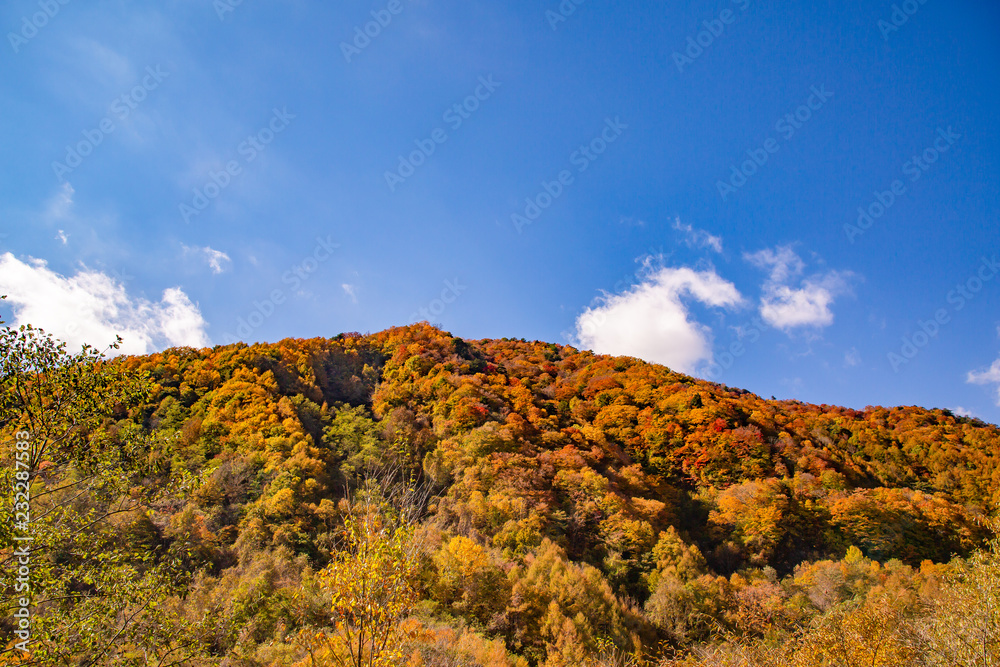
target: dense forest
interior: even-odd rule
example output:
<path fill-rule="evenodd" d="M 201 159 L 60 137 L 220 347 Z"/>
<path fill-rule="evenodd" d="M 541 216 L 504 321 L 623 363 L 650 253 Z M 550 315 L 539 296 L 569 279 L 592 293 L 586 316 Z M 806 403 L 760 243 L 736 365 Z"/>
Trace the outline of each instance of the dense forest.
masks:
<path fill-rule="evenodd" d="M 1000 429 L 944 410 L 910 407 L 853 409 L 763 398 L 632 358 L 600 356 L 566 346 L 520 340 L 463 340 L 424 323 L 372 334 L 199 349 L 177 348 L 142 357 L 71 351 L 32 327 L 2 329 L 2 473 L 3 649 L 0 665 L 132 665 L 485 667 L 803 665 L 1000 665 L 1000 558 L 992 519 L 1000 494 Z"/>

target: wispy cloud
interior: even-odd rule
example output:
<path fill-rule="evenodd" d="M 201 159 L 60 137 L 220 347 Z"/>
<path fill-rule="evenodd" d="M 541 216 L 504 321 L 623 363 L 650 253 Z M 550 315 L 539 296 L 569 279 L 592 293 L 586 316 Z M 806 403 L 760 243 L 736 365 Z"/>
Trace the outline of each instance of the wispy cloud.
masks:
<path fill-rule="evenodd" d="M 353 303 L 357 304 L 358 302 L 356 291 L 356 286 L 348 283 L 341 284 L 341 286 L 346 295 L 350 298 Z"/>
<path fill-rule="evenodd" d="M 704 230 L 694 228 L 693 225 L 682 223 L 680 219 L 676 218 L 672 226 L 674 230 L 681 232 L 683 235 L 683 241 L 689 248 L 709 248 L 718 253 L 722 253 L 723 246 L 721 237 L 713 235 Z"/>
<path fill-rule="evenodd" d="M 70 219 L 74 203 L 73 197 L 76 192 L 69 182 L 63 182 L 58 192 L 46 202 L 42 215 L 43 222 L 53 224 Z"/>
<path fill-rule="evenodd" d="M 578 345 L 602 354 L 629 355 L 691 373 L 703 362 L 712 361 L 711 330 L 693 319 L 684 300 L 689 299 L 709 306 L 728 307 L 739 305 L 744 300 L 734 285 L 718 276 L 713 270 L 696 271 L 690 268 L 662 268 L 648 276 L 639 284 L 619 294 L 602 296 L 599 304 L 587 309 L 576 320 L 576 341 Z"/>
<path fill-rule="evenodd" d="M 0 255 L 0 293 L 7 295 L 7 301 L 12 307 L 16 325 L 31 323 L 74 346 L 86 343 L 102 348 L 114 341 L 117 334 L 124 339 L 121 352 L 129 354 L 143 354 L 170 346 L 184 345 L 202 347 L 210 344 L 205 331 L 206 324 L 199 309 L 178 286 L 166 289 L 159 302 L 152 302 L 140 296 L 130 296 L 124 286 L 112 277 L 100 272 L 84 269 L 69 278 L 49 269 L 44 259 L 29 258 L 25 263 L 9 253 Z"/>
<path fill-rule="evenodd" d="M 802 278 L 806 265 L 789 245 L 743 255 L 748 262 L 768 272 L 768 277 L 764 284 L 759 308 L 761 316 L 769 325 L 787 332 L 793 329 L 803 327 L 822 328 L 833 324 L 834 317 L 831 307 L 837 297 L 851 292 L 850 281 L 855 277 L 850 271 L 831 271 Z"/>
<path fill-rule="evenodd" d="M 132 83 L 135 77 L 135 67 L 128 57 L 108 45 L 90 37 L 79 36 L 70 40 L 64 46 L 67 61 L 74 63 L 76 69 L 91 78 L 103 88 L 117 89 Z"/>
<path fill-rule="evenodd" d="M 222 273 L 228 269 L 231 265 L 231 260 L 228 254 L 212 248 L 208 246 L 202 247 L 191 247 L 181 244 L 185 255 L 196 257 L 205 262 L 211 269 L 213 273 L 217 275 Z"/>
<path fill-rule="evenodd" d="M 619 224 L 624 225 L 628 227 L 643 227 L 647 224 L 645 221 L 638 218 L 630 217 L 621 217 L 619 220 Z"/>

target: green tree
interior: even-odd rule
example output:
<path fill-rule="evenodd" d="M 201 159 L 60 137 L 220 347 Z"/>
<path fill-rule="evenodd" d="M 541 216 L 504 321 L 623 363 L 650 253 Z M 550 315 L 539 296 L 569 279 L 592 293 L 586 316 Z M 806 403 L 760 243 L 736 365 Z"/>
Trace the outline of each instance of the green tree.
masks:
<path fill-rule="evenodd" d="M 72 355 L 60 341 L 29 325 L 0 328 L 0 497 L 4 508 L 17 507 L 16 526 L 5 516 L 0 524 L 0 561 L 3 573 L 0 604 L 10 612 L 28 600 L 30 641 L 26 644 L 34 664 L 145 664 L 151 656 L 176 644 L 174 639 L 141 627 L 157 614 L 156 605 L 170 593 L 172 576 L 155 559 L 156 535 L 151 535 L 147 513 L 153 493 L 148 482 L 155 474 L 147 465 L 149 440 L 135 424 L 115 421 L 128 415 L 128 408 L 149 397 L 149 381 L 89 345 Z M 9 614 L 5 614 L 0 630 L 5 638 L 20 638 Z M 4 657 L 26 657 L 23 651 L 4 640 Z M 164 618 L 154 624 L 162 628 L 170 624 Z"/>

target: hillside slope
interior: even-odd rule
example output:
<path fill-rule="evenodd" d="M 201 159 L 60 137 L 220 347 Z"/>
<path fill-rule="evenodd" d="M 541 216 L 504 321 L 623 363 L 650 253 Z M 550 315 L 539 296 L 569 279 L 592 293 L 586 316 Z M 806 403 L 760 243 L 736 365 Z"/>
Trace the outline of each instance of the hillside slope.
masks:
<path fill-rule="evenodd" d="M 281 496 L 289 511 L 269 538 L 279 544 L 310 532 L 319 523 L 315 509 L 326 495 L 353 481 L 364 466 L 388 462 L 433 481 L 442 497 L 434 510 L 442 522 L 512 555 L 525 554 L 550 536 L 574 559 L 618 563 L 615 584 L 631 591 L 643 569 L 641 558 L 669 525 L 693 539 L 717 571 L 728 573 L 747 563 L 787 571 L 801 560 L 842 555 L 851 544 L 877 560 L 896 558 L 915 564 L 969 551 L 978 536 L 973 519 L 1000 500 L 1000 429 L 947 411 L 907 407 L 858 410 L 763 399 L 747 392 L 695 379 L 636 359 L 599 356 L 558 345 L 507 340 L 463 341 L 424 324 L 368 335 L 343 335 L 331 340 L 286 340 L 272 345 L 230 346 L 201 351 L 176 349 L 126 362 L 151 374 L 158 388 L 140 418 L 147 427 L 180 434 L 174 459 L 201 473 L 235 457 L 247 458 L 261 481 L 259 504 Z"/>
<path fill-rule="evenodd" d="M 417 607 L 405 626 L 407 665 L 570 665 L 607 648 L 657 655 L 666 647 L 689 648 L 725 632 L 754 636 L 794 631 L 850 602 L 888 589 L 904 607 L 940 585 L 946 561 L 974 553 L 989 536 L 985 521 L 1000 497 L 1000 429 L 976 420 L 914 407 L 852 409 L 765 399 L 631 358 L 598 356 L 566 346 L 511 340 L 465 341 L 423 323 L 377 333 L 198 350 L 183 348 L 112 361 L 118 370 L 147 375 L 154 384 L 140 405 L 119 405 L 100 437 L 134 453 L 145 472 L 130 484 L 151 491 L 148 507 L 114 511 L 106 539 L 143 553 L 122 552 L 121 561 L 144 573 L 149 558 L 175 568 L 176 597 L 159 605 L 197 641 L 176 645 L 204 656 L 239 656 L 238 665 L 307 664 L 299 638 L 307 628 L 328 628 L 332 592 L 318 571 L 342 558 L 357 492 L 372 476 L 405 480 L 426 492 L 405 511 L 415 516 Z M 82 590 L 67 560 L 68 590 Z"/>

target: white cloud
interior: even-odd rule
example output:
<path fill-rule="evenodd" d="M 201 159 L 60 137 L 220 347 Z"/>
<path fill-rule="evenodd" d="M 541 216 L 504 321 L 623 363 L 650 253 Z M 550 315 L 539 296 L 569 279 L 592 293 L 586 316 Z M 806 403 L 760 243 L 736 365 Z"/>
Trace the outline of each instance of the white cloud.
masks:
<path fill-rule="evenodd" d="M 710 248 L 720 254 L 723 250 L 722 241 L 721 237 L 715 236 L 703 230 L 696 229 L 690 224 L 683 224 L 678 217 L 673 224 L 673 229 L 684 233 L 684 241 L 687 246 L 693 248 Z"/>
<path fill-rule="evenodd" d="M 217 275 L 222 273 L 231 265 L 231 259 L 226 253 L 216 250 L 210 247 L 190 247 L 182 244 L 185 255 L 194 255 L 199 257 L 204 260 L 211 269 L 213 273 Z"/>
<path fill-rule="evenodd" d="M 852 347 L 852 348 L 845 352 L 845 358 L 844 362 L 846 366 L 851 367 L 858 366 L 861 362 L 861 357 L 859 352 L 856 347 Z"/>
<path fill-rule="evenodd" d="M 64 232 L 65 231 L 61 229 L 57 231 L 57 235 L 55 238 L 61 241 L 64 246 L 68 243 L 68 235 Z"/>
<path fill-rule="evenodd" d="M 825 276 L 821 282 L 804 280 L 800 288 L 793 288 L 783 285 L 768 286 L 761 300 L 760 313 L 766 323 L 783 330 L 804 326 L 825 327 L 833 323 L 834 317 L 830 307 L 836 296 L 844 290 L 846 284 L 836 274 Z"/>
<path fill-rule="evenodd" d="M 1000 405 L 1000 358 L 997 358 L 987 370 L 978 372 L 976 371 L 970 371 L 967 376 L 967 382 L 975 384 L 997 384 L 997 405 Z"/>
<path fill-rule="evenodd" d="M 760 301 L 760 313 L 765 322 L 774 327 L 786 331 L 800 327 L 826 327 L 833 323 L 834 315 L 830 307 L 837 297 L 850 292 L 850 281 L 853 276 L 852 272 L 832 271 L 800 279 L 805 269 L 805 264 L 789 245 L 772 249 L 766 249 L 750 254 L 745 254 L 745 260 L 770 273 L 763 287 L 763 294 Z"/>
<path fill-rule="evenodd" d="M 8 253 L 0 256 L 0 294 L 5 294 L 14 312 L 15 325 L 30 323 L 41 328 L 74 347 L 87 343 L 102 349 L 120 335 L 124 339 L 120 351 L 127 354 L 142 354 L 172 346 L 204 347 L 211 344 L 205 332 L 206 323 L 197 307 L 179 287 L 168 288 L 158 303 L 139 297 L 130 297 L 124 286 L 112 277 L 100 272 L 84 269 L 69 278 L 50 270 L 44 260 L 31 258 L 25 263 Z"/>
<path fill-rule="evenodd" d="M 354 304 L 359 303 L 356 295 L 356 287 L 351 284 L 345 283 L 341 285 L 343 290 L 352 301 Z"/>
<path fill-rule="evenodd" d="M 952 413 L 961 417 L 974 418 L 977 416 L 971 411 L 961 406 L 957 406 L 950 409 Z"/>
<path fill-rule="evenodd" d="M 710 329 L 691 319 L 682 298 L 686 297 L 710 306 L 730 307 L 742 303 L 742 297 L 733 284 L 723 279 L 712 270 L 697 271 L 685 268 L 662 268 L 645 278 L 643 282 L 622 293 L 602 297 L 600 304 L 587 309 L 576 319 L 576 340 L 579 346 L 600 354 L 627 355 L 662 364 L 679 371 L 692 373 L 700 363 L 712 360 Z"/>
<path fill-rule="evenodd" d="M 770 271 L 769 281 L 775 283 L 781 283 L 798 276 L 804 271 L 805 265 L 801 259 L 790 246 L 783 246 L 773 249 L 766 249 L 753 253 L 747 253 L 743 256 L 748 261 L 759 268 Z"/>

